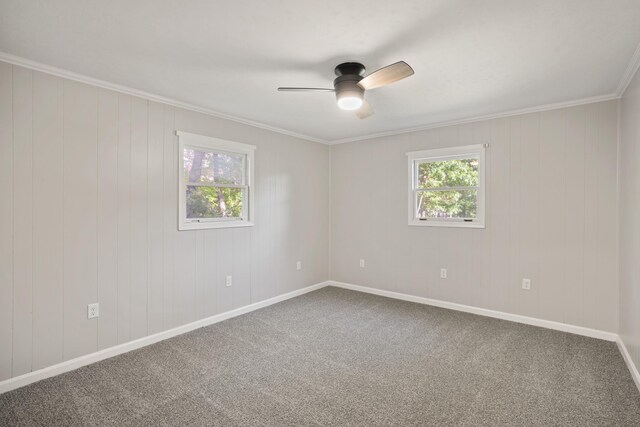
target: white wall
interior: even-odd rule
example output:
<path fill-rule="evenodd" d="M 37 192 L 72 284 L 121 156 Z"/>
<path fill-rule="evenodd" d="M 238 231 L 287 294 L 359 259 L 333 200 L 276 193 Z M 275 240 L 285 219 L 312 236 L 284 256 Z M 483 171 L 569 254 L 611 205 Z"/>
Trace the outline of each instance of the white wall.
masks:
<path fill-rule="evenodd" d="M 627 348 L 636 367 L 640 367 L 640 225 L 639 221 L 640 199 L 640 74 L 637 73 L 625 92 L 621 102 L 620 117 L 620 264 L 620 316 L 619 335 Z"/>
<path fill-rule="evenodd" d="M 618 312 L 617 199 L 617 101 L 605 102 L 436 129 L 332 146 L 332 199 L 331 276 L 333 280 L 582 326 L 612 332 L 617 332 Z M 487 214 L 486 229 L 411 227 L 407 225 L 407 151 L 490 142 L 487 152 Z M 533 280 L 530 292 L 520 289 L 523 276 Z M 448 268 L 448 280 L 439 279 L 440 267 Z M 366 260 L 366 268 L 359 268 L 360 258 Z"/>
<path fill-rule="evenodd" d="M 83 84 L 0 62 L 0 380 L 5 379 L 329 279 L 614 332 L 618 331 L 618 216 L 616 192 L 618 102 L 613 101 L 424 131 L 327 147 L 268 131 Z M 257 145 L 256 158 L 256 227 L 248 228 L 177 232 L 177 150 L 176 129 Z M 487 229 L 408 227 L 407 223 L 407 151 L 488 142 Z M 629 206 L 638 207 L 639 82 L 637 76 L 623 103 L 622 177 L 629 175 L 627 188 L 623 185 L 620 329 L 637 362 L 640 355 L 639 277 L 635 262 L 640 254 L 640 237 Z M 86 320 L 86 304 L 100 301 L 100 319 Z M 521 277 L 532 278 L 532 291 L 520 290 Z M 224 275 L 234 275 L 234 286 L 224 287 Z M 441 266 L 449 269 L 449 279 L 438 279 Z M 294 269 L 297 259 L 304 263 L 301 272 Z M 359 258 L 366 259 L 366 268 L 358 268 Z"/>
<path fill-rule="evenodd" d="M 329 193 L 329 147 L 83 84 L 0 62 L 0 381 L 12 377 L 290 291 L 328 279 Z M 248 228 L 177 232 L 177 150 L 176 129 L 256 145 L 256 226 Z M 86 319 L 87 303 L 100 302 L 100 318 Z M 233 287 L 224 287 L 225 275 L 233 275 Z M 303 270 L 296 271 L 296 260 L 303 262 Z"/>

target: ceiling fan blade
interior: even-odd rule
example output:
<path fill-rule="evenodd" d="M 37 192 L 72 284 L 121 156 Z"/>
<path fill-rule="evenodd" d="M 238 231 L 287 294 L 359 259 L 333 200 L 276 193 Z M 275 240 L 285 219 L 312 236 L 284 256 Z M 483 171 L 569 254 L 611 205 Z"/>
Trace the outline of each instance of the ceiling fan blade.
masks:
<path fill-rule="evenodd" d="M 301 87 L 278 87 L 278 91 L 302 92 L 324 91 L 333 92 L 334 92 L 334 89 L 326 88 L 321 88 Z"/>
<path fill-rule="evenodd" d="M 363 119 L 367 118 L 374 114 L 375 111 L 373 109 L 369 103 L 365 100 L 363 100 L 363 104 L 356 112 L 356 114 L 358 118 Z"/>
<path fill-rule="evenodd" d="M 397 81 L 401 80 L 414 74 L 414 70 L 404 61 L 400 61 L 373 72 L 359 81 L 358 85 L 367 90 L 373 89 L 388 85 Z"/>

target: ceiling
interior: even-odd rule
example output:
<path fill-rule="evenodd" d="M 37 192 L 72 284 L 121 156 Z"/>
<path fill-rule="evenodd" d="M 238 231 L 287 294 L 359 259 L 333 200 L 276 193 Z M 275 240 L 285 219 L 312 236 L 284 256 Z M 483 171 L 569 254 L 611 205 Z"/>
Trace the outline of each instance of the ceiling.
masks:
<path fill-rule="evenodd" d="M 545 105 L 615 95 L 640 41 L 640 0 L 454 0 L 352 1 L 248 0 L 242 1 L 182 0 L 0 0 L 0 51 L 15 56 L 189 104 L 194 106 L 327 142 L 335 142 Z M 307 86 L 332 87 L 334 65 L 346 61 L 361 61 L 370 71 L 403 59 L 413 67 L 416 75 L 384 88 L 370 91 L 365 95 L 377 113 L 364 121 L 338 108 L 332 93 L 277 93 L 277 86 Z"/>

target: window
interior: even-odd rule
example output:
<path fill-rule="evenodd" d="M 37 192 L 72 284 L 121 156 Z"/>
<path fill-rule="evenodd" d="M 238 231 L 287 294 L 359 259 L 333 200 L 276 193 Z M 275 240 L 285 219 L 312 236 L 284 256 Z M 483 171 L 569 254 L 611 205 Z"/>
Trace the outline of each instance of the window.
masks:
<path fill-rule="evenodd" d="M 179 149 L 179 230 L 249 226 L 253 225 L 253 182 L 254 146 L 178 131 Z"/>
<path fill-rule="evenodd" d="M 485 145 L 466 146 L 420 151 L 407 153 L 409 165 L 409 225 L 484 228 L 484 203 L 485 181 L 484 177 Z"/>

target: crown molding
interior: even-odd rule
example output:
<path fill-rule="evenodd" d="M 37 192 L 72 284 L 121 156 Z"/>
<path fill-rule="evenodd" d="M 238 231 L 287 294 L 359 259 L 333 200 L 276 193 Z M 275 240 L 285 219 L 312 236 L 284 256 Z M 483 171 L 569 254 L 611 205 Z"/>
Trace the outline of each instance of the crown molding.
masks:
<path fill-rule="evenodd" d="M 616 93 L 621 98 L 634 77 L 640 67 L 640 43 L 639 43 L 619 83 Z"/>
<path fill-rule="evenodd" d="M 317 143 L 328 144 L 328 141 L 261 123 L 247 119 L 230 115 L 206 108 L 174 99 L 161 96 L 129 87 L 109 82 L 34 61 L 4 52 L 0 52 L 0 61 L 64 78 L 133 96 L 143 98 L 151 101 L 169 105 L 187 110 L 204 114 L 273 132 Z"/>
<path fill-rule="evenodd" d="M 485 115 L 476 116 L 455 120 L 438 122 L 416 127 L 361 136 L 330 141 L 329 144 L 334 145 L 345 143 L 391 136 L 422 131 L 427 130 L 444 127 L 465 124 L 514 116 L 564 108 L 612 100 L 621 98 L 616 93 L 563 102 L 562 102 L 520 109 Z"/>
<path fill-rule="evenodd" d="M 8 63 L 72 80 L 165 104 L 262 129 L 304 140 L 329 145 L 333 145 L 410 133 L 450 126 L 470 123 L 569 107 L 611 100 L 620 98 L 633 77 L 640 66 L 640 45 L 639 45 L 615 93 L 581 99 L 501 112 L 492 114 L 475 116 L 459 119 L 432 123 L 414 127 L 334 140 L 327 140 L 283 129 L 247 119 L 230 115 L 181 101 L 165 97 L 69 71 L 0 51 L 0 60 Z"/>

